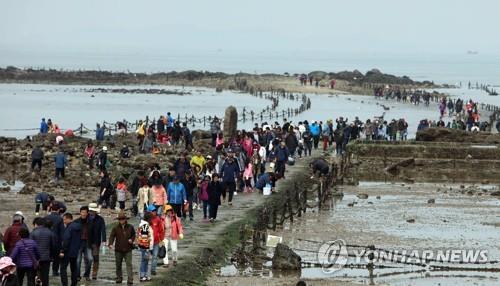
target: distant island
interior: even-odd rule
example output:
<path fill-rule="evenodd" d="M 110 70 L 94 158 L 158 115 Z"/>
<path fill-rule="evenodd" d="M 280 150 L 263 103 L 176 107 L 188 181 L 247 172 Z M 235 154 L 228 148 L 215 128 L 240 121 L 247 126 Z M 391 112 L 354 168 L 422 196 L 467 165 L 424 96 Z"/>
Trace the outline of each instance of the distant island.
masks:
<path fill-rule="evenodd" d="M 315 71 L 302 74 L 275 74 L 271 73 L 265 74 L 257 74 L 241 73 L 231 74 L 220 72 L 198 71 L 190 70 L 179 72 L 174 71 L 153 73 L 118 72 L 89 70 L 68 70 L 20 68 L 10 66 L 0 69 L 0 83 L 67 84 L 98 85 L 137 85 L 141 84 L 154 85 L 201 86 L 221 90 L 225 89 L 246 91 L 251 90 L 259 90 L 266 91 L 283 89 L 292 92 L 302 92 L 331 93 L 331 81 L 335 80 L 335 90 L 353 93 L 365 94 L 377 86 L 384 85 L 395 85 L 407 88 L 428 88 L 451 87 L 447 85 L 438 85 L 430 81 L 415 81 L 406 76 L 397 76 L 383 73 L 377 69 L 372 69 L 364 74 L 357 70 L 336 72 Z M 311 85 L 302 86 L 297 85 L 298 79 L 301 75 L 311 80 Z M 314 87 L 312 81 L 314 79 Z"/>

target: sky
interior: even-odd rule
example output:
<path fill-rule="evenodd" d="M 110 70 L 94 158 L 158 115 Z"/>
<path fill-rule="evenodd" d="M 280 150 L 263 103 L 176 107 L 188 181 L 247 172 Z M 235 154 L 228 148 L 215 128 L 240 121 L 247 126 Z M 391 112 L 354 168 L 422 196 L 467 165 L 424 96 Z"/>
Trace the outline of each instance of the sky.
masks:
<path fill-rule="evenodd" d="M 0 51 L 21 51 L 29 53 L 57 52 L 77 54 L 144 53 L 155 53 L 211 51 L 281 53 L 319 53 L 323 52 L 352 53 L 418 54 L 423 53 L 462 53 L 471 50 L 494 54 L 500 53 L 500 40 L 498 36 L 500 1 L 492 0 L 352 0 L 348 1 L 326 0 L 255 0 L 249 1 L 227 0 L 142 0 L 46 0 L 0 0 Z"/>

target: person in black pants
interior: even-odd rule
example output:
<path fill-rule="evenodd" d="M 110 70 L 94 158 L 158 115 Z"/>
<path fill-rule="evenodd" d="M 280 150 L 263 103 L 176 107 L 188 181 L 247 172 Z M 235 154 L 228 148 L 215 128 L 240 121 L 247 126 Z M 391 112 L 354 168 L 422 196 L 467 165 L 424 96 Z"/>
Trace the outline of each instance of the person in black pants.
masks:
<path fill-rule="evenodd" d="M 226 190 L 228 193 L 228 201 L 229 205 L 233 205 L 232 204 L 233 195 L 236 190 L 236 179 L 240 172 L 240 168 L 238 162 L 234 158 L 234 153 L 229 152 L 228 156 L 223 164 L 221 168 L 221 173 L 224 191 L 222 194 L 225 203 L 226 196 L 225 195 Z"/>
<path fill-rule="evenodd" d="M 33 239 L 37 244 L 39 249 L 40 255 L 39 267 L 38 270 L 42 284 L 42 286 L 49 286 L 49 279 L 50 263 L 54 255 L 56 255 L 55 251 L 56 249 L 56 238 L 50 229 L 47 228 L 47 222 L 44 218 L 38 217 L 33 220 L 34 229 L 30 235 L 31 239 Z"/>
<path fill-rule="evenodd" d="M 60 273 L 61 277 L 61 285 L 66 286 L 68 285 L 67 268 L 69 264 L 71 271 L 71 286 L 77 286 L 78 281 L 77 280 L 78 276 L 77 269 L 77 261 L 78 253 L 81 247 L 81 226 L 79 223 L 73 222 L 73 217 L 71 213 L 66 213 L 63 217 L 64 223 L 66 227 L 63 239 L 62 248 L 59 255 L 62 260 L 61 265 Z"/>
<path fill-rule="evenodd" d="M 44 153 L 39 146 L 36 146 L 32 151 L 31 155 L 32 159 L 31 169 L 34 170 L 36 166 L 38 166 L 38 170 L 41 171 L 42 165 L 42 161 L 44 157 Z"/>
<path fill-rule="evenodd" d="M 215 172 L 212 176 L 212 180 L 209 184 L 208 189 L 209 200 L 208 198 L 209 208 L 209 219 L 212 223 L 216 220 L 217 216 L 218 207 L 221 203 L 221 195 L 223 191 L 223 186 L 219 179 L 219 175 Z"/>

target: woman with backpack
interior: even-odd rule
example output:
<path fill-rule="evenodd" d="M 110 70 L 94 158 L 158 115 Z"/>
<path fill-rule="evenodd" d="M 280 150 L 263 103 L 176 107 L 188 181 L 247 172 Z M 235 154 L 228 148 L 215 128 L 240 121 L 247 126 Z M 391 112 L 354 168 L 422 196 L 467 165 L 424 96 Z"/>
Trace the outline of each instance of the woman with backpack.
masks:
<path fill-rule="evenodd" d="M 11 254 L 11 259 L 16 262 L 17 268 L 17 273 L 18 277 L 19 285 L 23 285 L 23 281 L 25 276 L 27 277 L 27 286 L 35 286 L 35 278 L 38 267 L 40 257 L 40 253 L 37 244 L 33 239 L 29 239 L 29 231 L 23 227 L 19 231 L 19 235 L 21 239 L 17 242 Z"/>

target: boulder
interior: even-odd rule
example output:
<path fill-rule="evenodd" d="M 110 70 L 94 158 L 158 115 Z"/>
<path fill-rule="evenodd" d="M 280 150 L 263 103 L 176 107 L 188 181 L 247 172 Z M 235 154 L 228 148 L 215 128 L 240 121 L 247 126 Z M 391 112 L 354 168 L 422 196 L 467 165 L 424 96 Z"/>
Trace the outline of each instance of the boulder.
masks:
<path fill-rule="evenodd" d="M 369 195 L 364 193 L 359 193 L 361 194 L 357 194 L 357 197 L 360 199 L 368 199 Z"/>
<path fill-rule="evenodd" d="M 291 270 L 301 270 L 301 257 L 292 250 L 287 245 L 279 243 L 276 248 L 274 255 L 272 259 L 272 269 Z"/>
<path fill-rule="evenodd" d="M 230 106 L 226 108 L 226 109 L 224 117 L 224 121 L 223 128 L 224 136 L 226 140 L 232 138 L 236 135 L 237 129 L 238 115 L 237 110 L 234 106 Z"/>
<path fill-rule="evenodd" d="M 435 199 L 430 199 L 426 202 L 429 204 L 434 204 L 435 203 Z"/>

